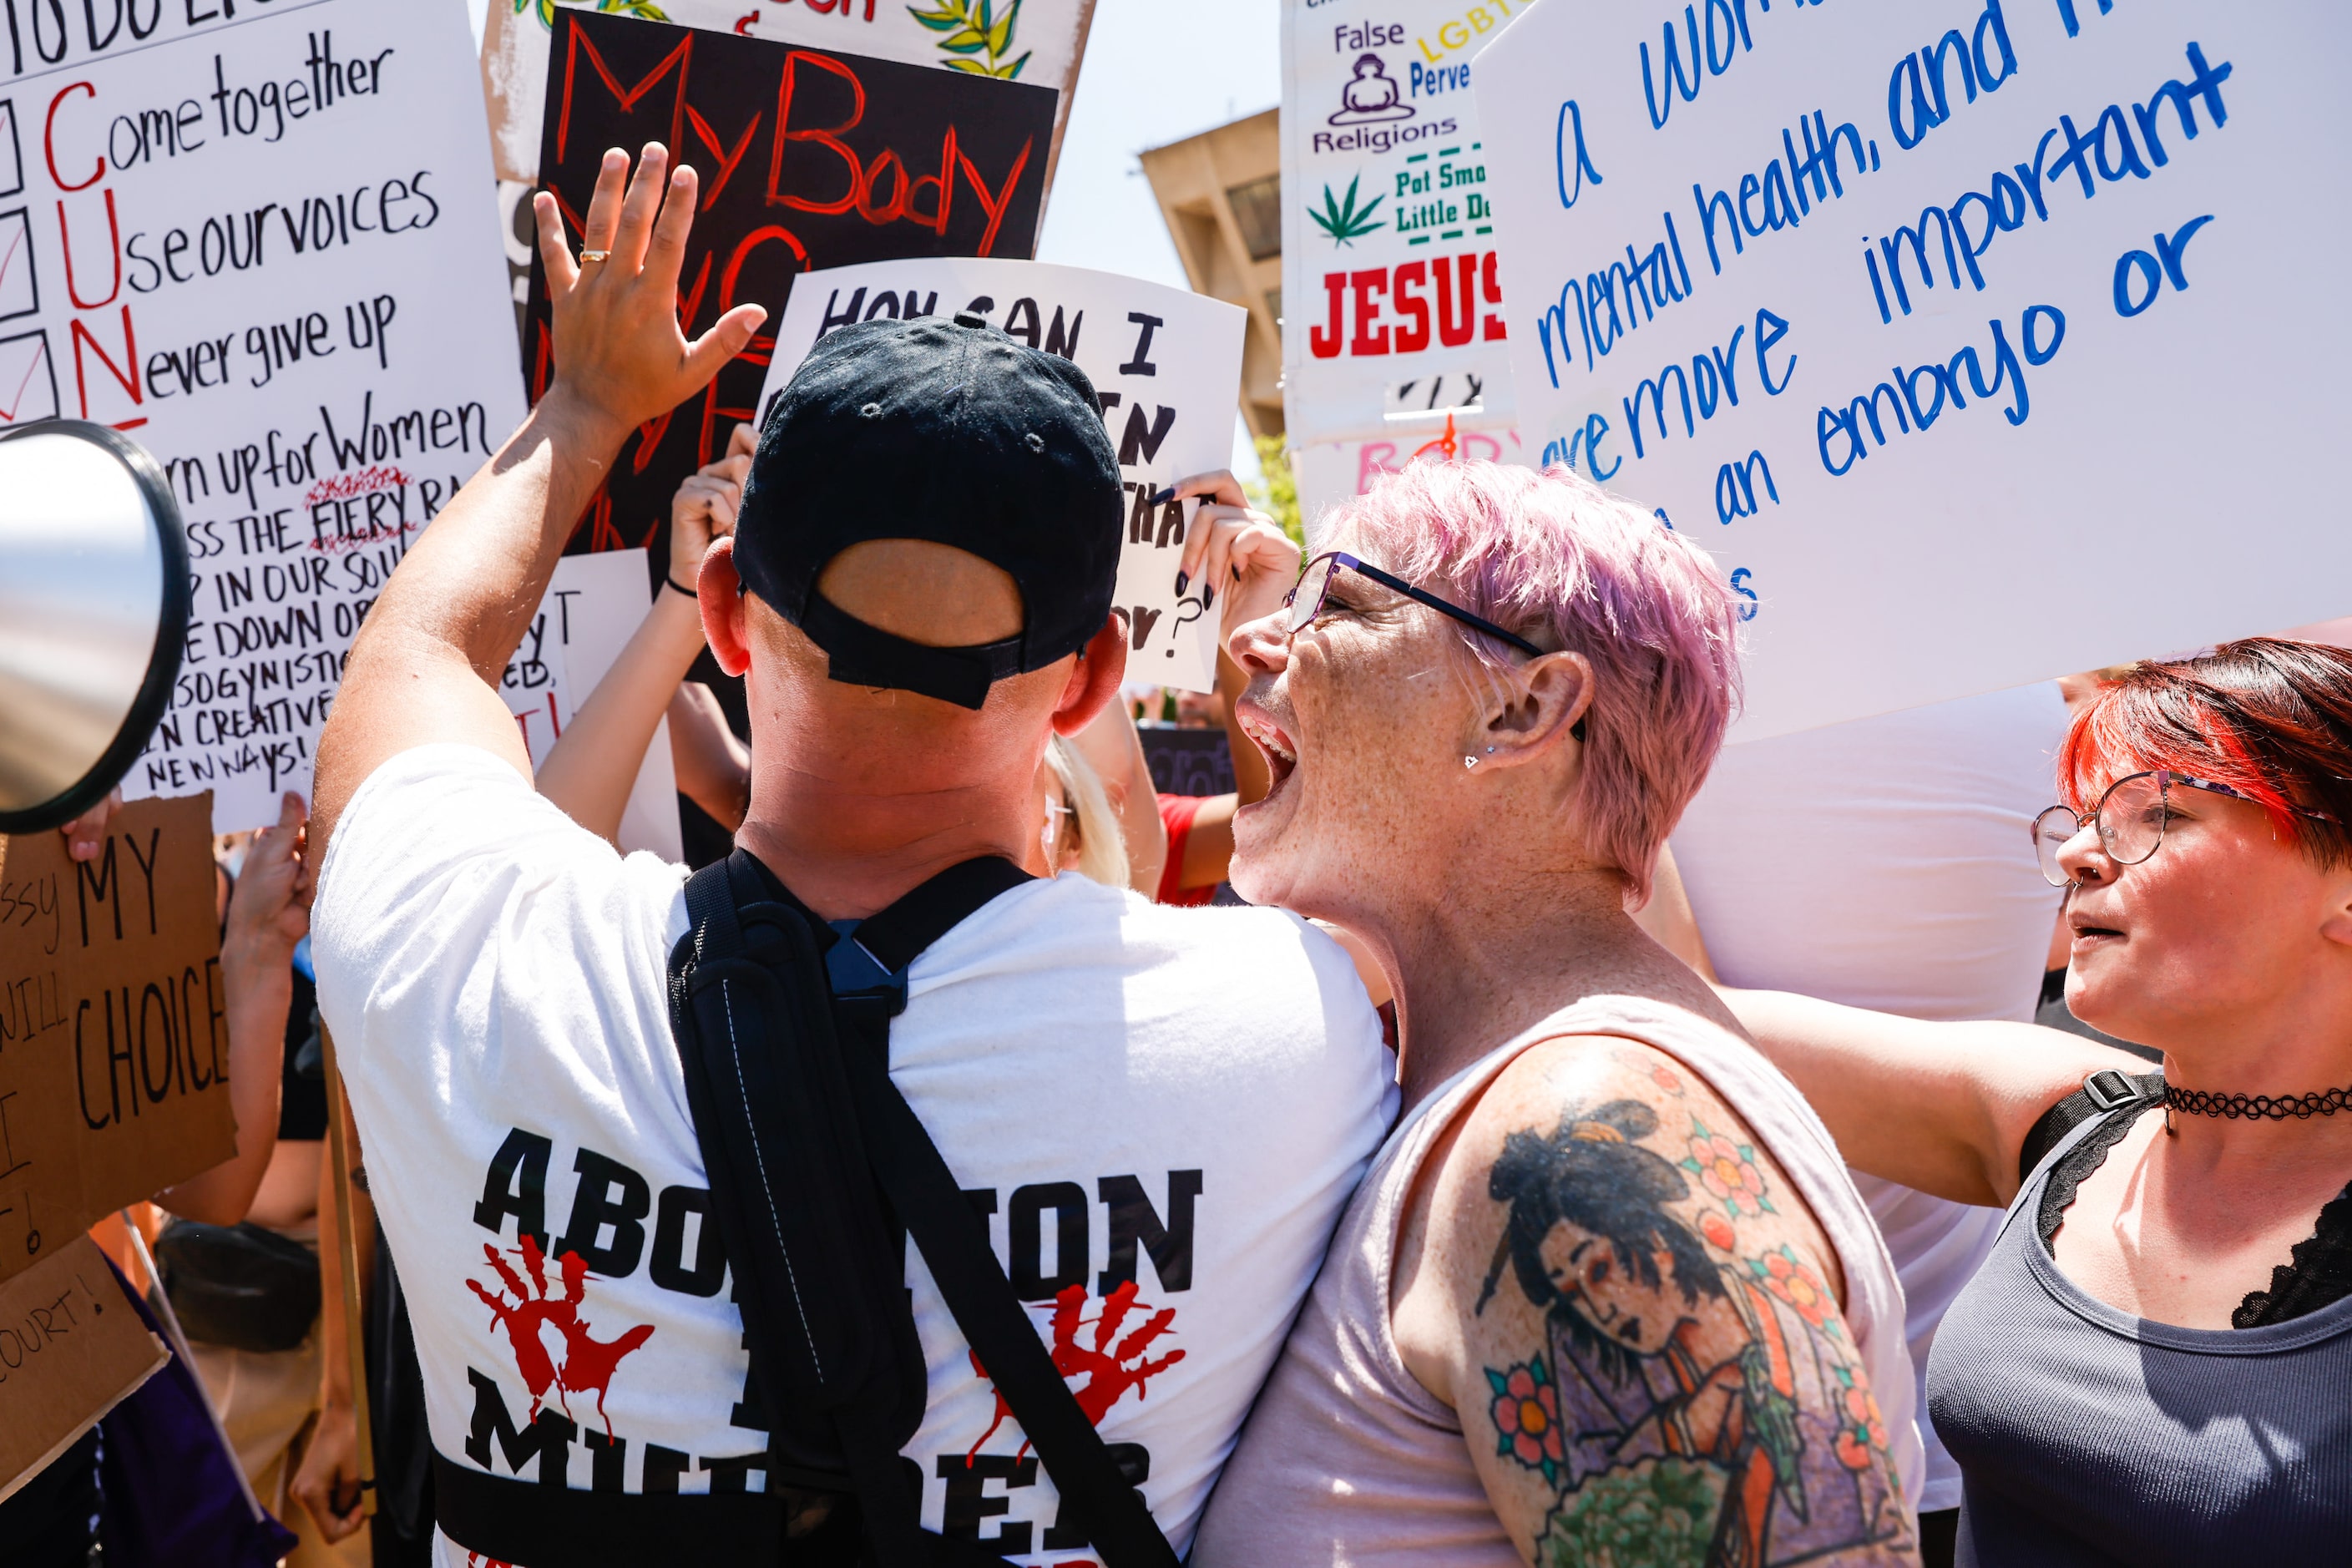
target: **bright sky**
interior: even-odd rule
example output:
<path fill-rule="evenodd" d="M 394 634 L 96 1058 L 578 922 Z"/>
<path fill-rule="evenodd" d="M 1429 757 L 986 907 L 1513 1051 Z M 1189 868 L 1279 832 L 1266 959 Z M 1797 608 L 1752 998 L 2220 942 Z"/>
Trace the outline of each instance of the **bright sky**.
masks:
<path fill-rule="evenodd" d="M 1040 260 L 1120 272 L 1184 289 L 1187 280 L 1136 154 L 1273 106 L 1280 97 L 1278 9 L 1275 0 L 1098 0 L 1037 255 Z M 1236 415 L 1234 471 L 1255 478 L 1255 460 Z"/>

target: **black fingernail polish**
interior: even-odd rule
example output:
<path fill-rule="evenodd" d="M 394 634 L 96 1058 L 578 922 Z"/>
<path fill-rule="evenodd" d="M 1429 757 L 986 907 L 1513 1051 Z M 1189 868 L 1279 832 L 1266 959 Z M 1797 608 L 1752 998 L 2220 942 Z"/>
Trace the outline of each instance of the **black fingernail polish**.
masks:
<path fill-rule="evenodd" d="M 1173 486 L 1161 489 L 1151 497 L 1149 504 L 1157 505 L 1163 505 L 1174 498 L 1175 492 Z"/>
<path fill-rule="evenodd" d="M 1185 592 L 1190 581 L 1189 574 L 1180 570 L 1175 578 L 1175 589 L 1180 595 Z"/>
<path fill-rule="evenodd" d="M 1214 595 L 1214 588 L 1204 588 L 1202 601 L 1203 611 L 1213 605 Z"/>

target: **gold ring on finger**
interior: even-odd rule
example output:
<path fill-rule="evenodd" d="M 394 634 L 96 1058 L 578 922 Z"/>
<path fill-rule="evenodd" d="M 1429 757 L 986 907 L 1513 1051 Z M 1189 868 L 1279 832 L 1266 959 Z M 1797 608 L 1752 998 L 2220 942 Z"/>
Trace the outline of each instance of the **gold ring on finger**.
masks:
<path fill-rule="evenodd" d="M 583 264 L 593 262 L 603 262 L 608 258 L 610 251 L 606 249 L 583 249 L 580 254 L 580 261 Z"/>

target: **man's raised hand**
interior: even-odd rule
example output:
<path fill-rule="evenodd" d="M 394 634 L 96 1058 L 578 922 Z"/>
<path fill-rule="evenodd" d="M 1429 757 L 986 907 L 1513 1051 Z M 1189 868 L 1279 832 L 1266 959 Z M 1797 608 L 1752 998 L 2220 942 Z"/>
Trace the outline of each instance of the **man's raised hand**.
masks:
<path fill-rule="evenodd" d="M 678 321 L 677 289 L 699 185 L 690 166 L 669 171 L 668 153 L 660 143 L 646 143 L 633 179 L 621 149 L 606 152 L 585 220 L 580 258 L 572 252 L 554 195 L 542 191 L 533 201 L 551 304 L 555 381 L 544 400 L 591 417 L 613 438 L 672 409 L 706 385 L 720 367 L 742 350 L 767 314 L 762 307 L 746 304 L 729 311 L 701 338 L 688 342 Z"/>

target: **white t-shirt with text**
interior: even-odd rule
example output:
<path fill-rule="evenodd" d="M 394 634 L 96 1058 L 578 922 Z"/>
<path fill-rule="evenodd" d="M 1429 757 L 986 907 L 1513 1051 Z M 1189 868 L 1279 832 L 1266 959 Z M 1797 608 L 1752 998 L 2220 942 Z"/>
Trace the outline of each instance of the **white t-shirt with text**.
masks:
<path fill-rule="evenodd" d="M 321 1014 L 336 1040 L 374 1197 L 413 1319 L 434 1446 L 449 1460 L 535 1481 L 554 1463 L 575 1489 L 761 1490 L 765 1433 L 739 1422 L 748 1363 L 667 1014 L 667 957 L 686 929 L 682 867 L 614 852 L 486 750 L 435 744 L 399 754 L 371 775 L 339 820 L 320 878 L 312 935 Z M 1167 909 L 1071 875 L 1012 889 L 934 943 L 910 968 L 908 1009 L 891 1026 L 892 1074 L 966 1191 L 994 1197 L 990 1239 L 1105 1440 L 1146 1450 L 1145 1499 L 1180 1555 L 1321 1259 L 1331 1230 L 1394 1112 L 1393 1075 L 1376 1017 L 1344 952 L 1296 917 L 1274 910 Z M 918 1253 L 907 1268 L 929 1370 L 929 1409 L 908 1455 L 924 1473 L 923 1521 L 1031 1565 L 1094 1561 L 1076 1531 L 1059 1530 L 1053 1484 L 973 1362 Z M 437 1562 L 458 1568 L 469 1555 L 442 1538 Z"/>

